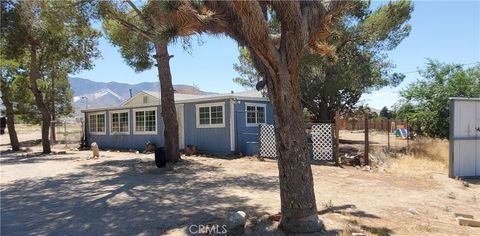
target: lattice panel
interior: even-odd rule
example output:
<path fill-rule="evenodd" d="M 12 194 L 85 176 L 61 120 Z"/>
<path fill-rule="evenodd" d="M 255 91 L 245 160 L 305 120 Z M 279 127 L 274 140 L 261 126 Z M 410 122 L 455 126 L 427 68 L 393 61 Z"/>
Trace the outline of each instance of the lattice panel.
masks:
<path fill-rule="evenodd" d="M 312 159 L 317 160 L 333 160 L 333 151 L 334 147 L 333 142 L 333 124 L 317 124 L 312 126 L 311 132 L 312 142 Z"/>
<path fill-rule="evenodd" d="M 260 124 L 259 129 L 260 129 L 259 142 L 260 143 L 259 154 L 262 157 L 276 158 L 277 157 L 276 146 L 276 142 L 275 138 L 274 127 L 273 125 L 265 124 Z"/>
<path fill-rule="evenodd" d="M 311 132 L 312 147 L 311 152 L 311 156 L 313 160 L 325 160 L 329 161 L 333 160 L 334 152 L 333 136 L 333 132 L 334 124 L 316 124 L 312 125 Z M 259 156 L 273 158 L 277 158 L 276 143 L 274 129 L 274 125 L 267 125 L 261 124 L 259 128 L 260 129 L 259 140 Z"/>

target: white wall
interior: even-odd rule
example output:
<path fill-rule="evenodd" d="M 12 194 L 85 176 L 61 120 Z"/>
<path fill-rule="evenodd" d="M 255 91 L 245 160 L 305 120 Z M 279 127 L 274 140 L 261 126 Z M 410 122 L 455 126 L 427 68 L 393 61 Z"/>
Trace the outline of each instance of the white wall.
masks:
<path fill-rule="evenodd" d="M 480 176 L 480 98 L 474 98 L 470 99 L 466 98 L 451 98 L 450 103 L 450 158 L 449 175 L 450 177 L 461 176 Z"/>

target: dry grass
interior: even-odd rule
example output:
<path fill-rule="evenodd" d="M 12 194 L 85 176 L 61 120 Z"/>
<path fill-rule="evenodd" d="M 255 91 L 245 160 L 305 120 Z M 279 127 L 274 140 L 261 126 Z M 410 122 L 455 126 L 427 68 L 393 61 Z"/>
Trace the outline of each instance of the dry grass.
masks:
<path fill-rule="evenodd" d="M 404 155 L 399 158 L 395 159 L 390 159 L 388 163 L 388 168 L 390 172 L 401 174 L 405 174 L 417 176 L 422 175 L 429 175 L 433 172 L 444 172 L 447 170 L 447 166 L 440 162 L 429 160 L 430 159 L 416 158 L 408 155 Z"/>
<path fill-rule="evenodd" d="M 412 142 L 409 152 L 406 154 L 402 154 L 396 158 L 389 158 L 386 162 L 389 170 L 394 173 L 420 176 L 425 175 L 429 175 L 433 172 L 444 172 L 448 169 L 449 147 L 448 141 L 428 138 L 419 138 Z"/>
<path fill-rule="evenodd" d="M 446 166 L 448 165 L 449 155 L 449 145 L 448 140 L 444 140 L 421 137 L 415 140 L 412 145 L 410 151 L 411 155 L 415 158 L 420 159 L 426 159 L 436 161 L 442 163 Z"/>

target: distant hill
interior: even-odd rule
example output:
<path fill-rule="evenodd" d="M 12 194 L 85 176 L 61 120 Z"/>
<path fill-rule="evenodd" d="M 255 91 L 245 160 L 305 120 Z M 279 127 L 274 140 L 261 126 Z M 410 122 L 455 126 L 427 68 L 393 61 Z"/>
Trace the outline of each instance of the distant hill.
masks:
<path fill-rule="evenodd" d="M 143 90 L 154 91 L 160 91 L 160 87 L 159 82 L 144 82 L 136 84 L 121 83 L 115 82 L 97 82 L 87 79 L 74 77 L 70 77 L 69 80 L 73 93 L 73 103 L 76 117 L 81 115 L 80 109 L 85 109 L 88 100 L 88 108 L 104 107 L 117 106 L 130 97 L 130 88 L 133 95 Z M 181 84 L 179 85 L 174 85 L 174 89 L 179 93 L 192 94 L 196 95 L 211 94 L 210 92 L 205 92 L 194 86 Z"/>

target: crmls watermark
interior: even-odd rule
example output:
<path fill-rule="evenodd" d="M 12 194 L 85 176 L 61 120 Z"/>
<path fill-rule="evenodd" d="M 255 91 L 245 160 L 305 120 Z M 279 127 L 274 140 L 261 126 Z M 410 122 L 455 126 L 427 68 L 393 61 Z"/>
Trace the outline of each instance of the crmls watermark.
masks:
<path fill-rule="evenodd" d="M 227 234 L 228 230 L 226 225 L 204 225 L 198 224 L 200 225 L 190 225 L 188 228 L 189 233 L 192 234 L 208 234 L 219 235 L 223 235 Z"/>

